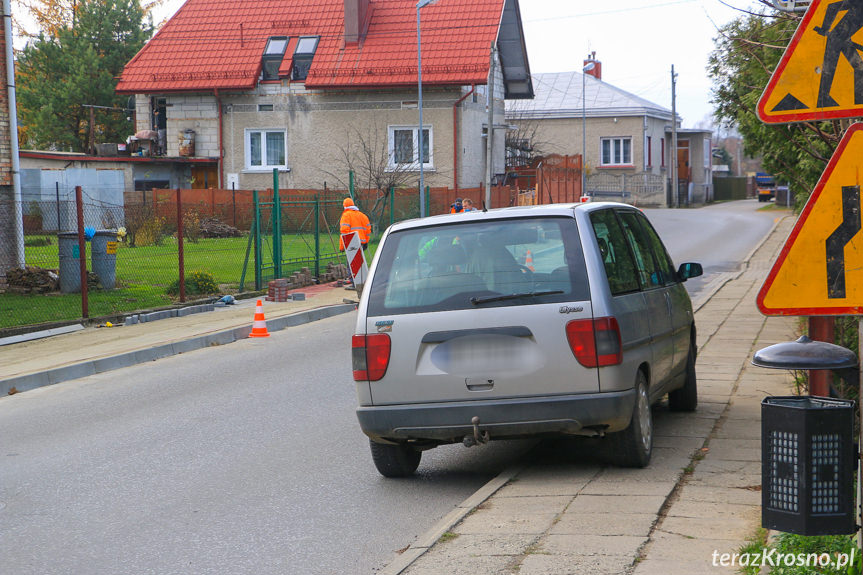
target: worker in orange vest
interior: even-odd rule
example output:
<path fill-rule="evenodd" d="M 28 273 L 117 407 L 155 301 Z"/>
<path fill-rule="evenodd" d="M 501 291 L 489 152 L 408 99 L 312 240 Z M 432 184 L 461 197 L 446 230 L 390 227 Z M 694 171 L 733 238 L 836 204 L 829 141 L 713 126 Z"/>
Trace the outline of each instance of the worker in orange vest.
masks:
<path fill-rule="evenodd" d="M 371 232 L 371 227 L 369 218 L 357 208 L 351 198 L 344 198 L 343 203 L 344 210 L 340 220 L 340 235 L 342 235 L 356 231 L 359 235 L 363 250 L 367 250 Z M 340 251 L 345 251 L 345 246 L 342 237 L 340 237 Z"/>

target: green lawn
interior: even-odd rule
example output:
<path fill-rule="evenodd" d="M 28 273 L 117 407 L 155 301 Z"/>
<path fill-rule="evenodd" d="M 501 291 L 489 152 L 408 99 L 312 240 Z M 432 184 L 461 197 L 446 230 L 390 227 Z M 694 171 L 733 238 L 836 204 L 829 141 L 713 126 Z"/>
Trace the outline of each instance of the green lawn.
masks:
<path fill-rule="evenodd" d="M 168 237 L 161 246 L 133 247 L 119 243 L 116 256 L 116 269 L 117 289 L 110 291 L 89 291 L 89 316 L 95 317 L 169 305 L 175 301 L 166 294 L 166 288 L 178 279 L 178 248 L 176 238 Z M 240 238 L 202 239 L 195 243 L 184 241 L 185 272 L 202 271 L 211 273 L 224 293 L 238 292 L 249 237 Z M 56 321 L 73 320 L 81 317 L 81 303 L 79 294 L 24 295 L 7 293 L 0 295 L 0 329 Z M 314 267 L 314 234 L 285 234 L 282 239 L 283 260 L 308 260 L 306 263 L 285 266 L 283 276 L 303 266 Z M 51 244 L 46 246 L 26 246 L 25 253 L 27 265 L 55 269 L 59 267 L 57 236 L 27 236 L 28 242 L 39 237 L 50 238 Z M 338 237 L 321 234 L 320 239 L 320 251 L 322 255 L 338 253 Z M 254 290 L 254 246 L 252 246 L 244 286 L 245 290 Z M 263 260 L 271 263 L 272 237 L 266 237 L 262 243 Z M 88 270 L 92 268 L 88 244 Z M 321 270 L 325 269 L 327 259 L 322 258 Z M 369 260 L 373 251 L 370 247 Z"/>

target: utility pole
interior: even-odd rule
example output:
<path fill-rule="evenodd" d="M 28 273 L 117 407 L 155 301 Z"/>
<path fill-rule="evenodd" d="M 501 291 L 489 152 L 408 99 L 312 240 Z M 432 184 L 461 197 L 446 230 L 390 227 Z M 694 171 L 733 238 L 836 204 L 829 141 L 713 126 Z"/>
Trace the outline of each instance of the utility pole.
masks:
<path fill-rule="evenodd" d="M 676 81 L 677 75 L 674 70 L 674 65 L 671 66 L 671 84 L 672 106 L 672 131 L 671 154 L 670 162 L 671 168 L 672 201 L 671 207 L 679 207 L 678 171 L 677 160 L 677 148 L 678 144 L 677 140 L 676 95 Z"/>
<path fill-rule="evenodd" d="M 496 48 L 494 43 L 492 43 L 490 57 L 490 66 L 488 80 L 488 112 L 487 145 L 485 207 L 487 209 L 491 208 L 491 191 L 493 172 L 493 148 L 494 126 L 494 86 L 495 82 Z"/>

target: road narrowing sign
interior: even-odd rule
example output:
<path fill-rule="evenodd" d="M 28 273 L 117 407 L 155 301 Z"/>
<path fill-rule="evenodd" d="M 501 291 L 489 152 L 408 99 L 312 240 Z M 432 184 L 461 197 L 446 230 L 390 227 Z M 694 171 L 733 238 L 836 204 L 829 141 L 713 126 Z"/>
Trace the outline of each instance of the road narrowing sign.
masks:
<path fill-rule="evenodd" d="M 756 302 L 760 311 L 766 315 L 863 315 L 863 236 L 861 232 L 861 177 L 860 160 L 863 156 L 863 123 L 856 123 L 848 130 L 834 153 L 759 292 Z"/>
<path fill-rule="evenodd" d="M 782 57 L 759 101 L 757 108 L 758 117 L 765 123 L 782 123 L 857 117 L 863 116 L 863 32 L 863 3 L 859 0 L 813 0 Z"/>

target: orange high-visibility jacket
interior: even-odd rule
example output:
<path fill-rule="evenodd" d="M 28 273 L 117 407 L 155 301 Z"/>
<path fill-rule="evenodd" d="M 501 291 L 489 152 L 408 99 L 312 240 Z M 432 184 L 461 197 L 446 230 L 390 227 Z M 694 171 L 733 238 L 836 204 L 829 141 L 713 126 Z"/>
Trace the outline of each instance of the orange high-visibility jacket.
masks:
<path fill-rule="evenodd" d="M 360 211 L 356 209 L 345 209 L 340 220 L 340 234 L 346 234 L 351 232 L 355 232 L 359 233 L 360 240 L 362 244 L 367 244 L 369 240 L 371 232 L 371 225 L 368 217 Z M 345 247 L 343 241 L 340 236 L 340 250 L 344 251 Z"/>

